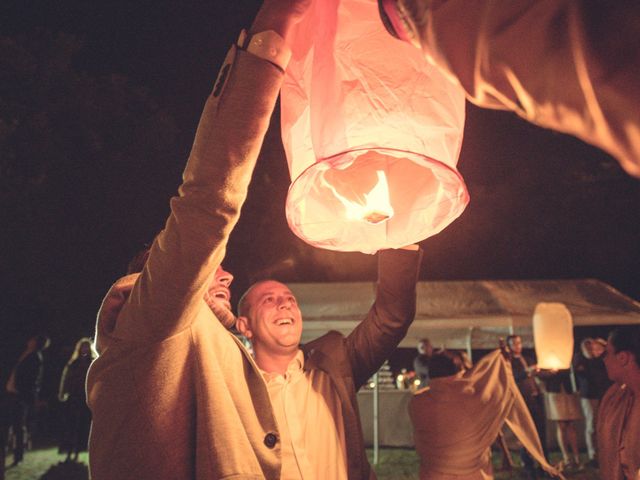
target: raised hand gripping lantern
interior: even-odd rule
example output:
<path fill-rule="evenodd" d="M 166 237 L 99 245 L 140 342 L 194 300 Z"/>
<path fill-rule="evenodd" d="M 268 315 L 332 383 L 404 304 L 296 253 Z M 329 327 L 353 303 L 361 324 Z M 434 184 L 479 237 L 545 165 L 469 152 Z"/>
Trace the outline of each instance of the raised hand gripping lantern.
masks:
<path fill-rule="evenodd" d="M 373 252 L 383 248 L 395 248 L 414 243 L 440 232 L 461 214 L 470 199 L 456 166 L 462 141 L 465 113 L 464 92 L 426 61 L 421 51 L 390 36 L 382 26 L 375 0 L 315 0 L 302 22 L 297 25 L 292 45 L 292 58 L 286 73 L 281 96 L 282 136 L 292 181 L 286 203 L 286 215 L 291 231 L 311 245 L 331 250 Z"/>

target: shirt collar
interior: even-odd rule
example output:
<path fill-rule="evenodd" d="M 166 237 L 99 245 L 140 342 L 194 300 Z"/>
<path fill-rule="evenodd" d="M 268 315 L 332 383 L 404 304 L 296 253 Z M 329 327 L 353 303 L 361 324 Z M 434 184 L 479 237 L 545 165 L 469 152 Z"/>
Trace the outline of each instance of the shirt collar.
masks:
<path fill-rule="evenodd" d="M 261 373 L 266 382 L 268 383 L 275 380 L 279 378 L 286 380 L 294 378 L 303 373 L 304 363 L 304 352 L 301 350 L 299 348 L 295 356 L 290 362 L 284 375 L 282 375 L 276 372 L 267 372 L 261 369 L 260 370 Z"/>

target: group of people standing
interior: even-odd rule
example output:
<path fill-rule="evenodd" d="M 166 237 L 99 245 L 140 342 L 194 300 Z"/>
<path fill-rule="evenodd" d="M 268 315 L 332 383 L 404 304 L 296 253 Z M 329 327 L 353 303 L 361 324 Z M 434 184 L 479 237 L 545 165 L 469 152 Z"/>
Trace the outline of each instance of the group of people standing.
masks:
<path fill-rule="evenodd" d="M 570 369 L 552 371 L 539 369 L 531 356 L 523 353 L 521 336 L 514 335 L 507 338 L 514 377 L 532 415 L 546 455 L 548 453 L 546 445 L 546 428 L 547 420 L 555 422 L 557 442 L 563 458 L 561 468 L 567 471 L 575 471 L 584 469 L 579 457 L 578 436 L 575 421 L 585 418 L 585 442 L 587 446 L 588 461 L 591 466 L 597 466 L 595 431 L 596 419 L 599 402 L 611 383 L 607 376 L 604 362 L 602 357 L 606 343 L 604 339 L 587 338 L 582 341 L 580 351 L 574 356 L 573 375 Z M 523 451 L 521 457 L 525 468 L 533 475 L 536 463 Z"/>
<path fill-rule="evenodd" d="M 18 465 L 23 461 L 26 450 L 31 447 L 37 428 L 37 419 L 39 407 L 45 402 L 41 395 L 45 369 L 44 352 L 50 345 L 50 339 L 45 335 L 39 334 L 29 338 L 23 351 L 12 368 L 5 386 L 2 409 L 3 424 L 0 433 L 3 454 L 7 449 L 12 450 L 13 458 L 12 465 Z M 59 438 L 59 451 L 66 455 L 66 460 L 76 461 L 80 452 L 86 451 L 91 417 L 86 401 L 85 384 L 87 372 L 91 363 L 96 356 L 90 338 L 85 337 L 78 340 L 68 361 L 66 362 L 60 378 L 58 394 L 61 432 Z"/>

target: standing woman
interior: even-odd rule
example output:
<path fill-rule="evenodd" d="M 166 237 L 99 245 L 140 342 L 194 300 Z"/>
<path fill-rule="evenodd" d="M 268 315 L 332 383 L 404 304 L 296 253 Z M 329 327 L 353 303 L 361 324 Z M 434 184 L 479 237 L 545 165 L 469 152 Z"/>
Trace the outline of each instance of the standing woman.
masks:
<path fill-rule="evenodd" d="M 582 419 L 582 414 L 578 398 L 574 392 L 569 369 L 563 370 L 545 370 L 538 374 L 545 387 L 545 395 L 547 419 L 555 421 L 557 439 L 563 458 L 560 470 L 572 471 L 584 470 L 584 466 L 580 463 L 578 445 L 578 440 L 575 422 Z"/>
<path fill-rule="evenodd" d="M 91 363 L 96 356 L 91 339 L 84 337 L 77 342 L 73 352 L 62 373 L 58 395 L 60 402 L 63 402 L 64 432 L 61 440 L 60 451 L 67 454 L 66 461 L 77 461 L 79 453 L 86 450 L 91 420 L 91 414 L 86 403 L 85 386 L 87 371 Z"/>

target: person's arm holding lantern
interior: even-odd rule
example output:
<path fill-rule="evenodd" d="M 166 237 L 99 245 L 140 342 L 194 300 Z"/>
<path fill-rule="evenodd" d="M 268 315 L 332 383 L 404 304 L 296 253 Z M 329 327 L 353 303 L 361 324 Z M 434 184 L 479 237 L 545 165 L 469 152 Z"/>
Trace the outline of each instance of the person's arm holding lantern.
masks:
<path fill-rule="evenodd" d="M 509 0 L 379 0 L 384 12 L 383 21 L 392 34 L 421 48 L 427 57 L 463 87 L 470 101 L 481 107 L 512 110 L 528 121 L 543 127 L 574 135 L 614 156 L 628 173 L 640 177 L 640 84 L 637 80 L 640 75 L 640 1 L 596 2 L 569 0 L 529 0 L 516 2 Z"/>

